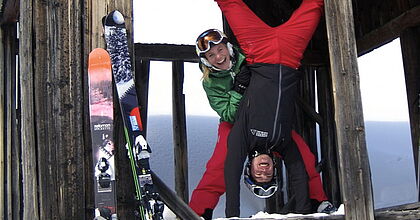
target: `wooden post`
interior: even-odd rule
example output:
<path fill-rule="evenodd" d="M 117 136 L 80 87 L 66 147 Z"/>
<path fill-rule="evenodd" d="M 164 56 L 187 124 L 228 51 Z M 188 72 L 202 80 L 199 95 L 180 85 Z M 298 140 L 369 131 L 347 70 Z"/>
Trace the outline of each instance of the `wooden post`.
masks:
<path fill-rule="evenodd" d="M 419 155 L 420 141 L 420 105 L 419 101 L 420 97 L 420 65 L 419 61 L 420 55 L 420 45 L 419 41 L 420 35 L 420 25 L 419 27 L 411 28 L 404 31 L 400 37 L 401 47 L 402 51 L 406 85 L 410 122 L 413 152 L 416 170 L 417 182 L 419 185 L 420 181 L 419 173 L 420 171 Z"/>
<path fill-rule="evenodd" d="M 7 136 L 7 159 L 6 157 L 7 168 L 6 172 L 7 178 L 7 192 L 8 216 L 14 219 L 19 218 L 20 214 L 20 195 L 21 187 L 20 182 L 21 174 L 19 158 L 20 160 L 20 147 L 19 123 L 15 123 L 18 119 L 18 108 L 16 108 L 17 104 L 17 93 L 16 72 L 16 45 L 17 27 L 16 23 L 3 25 L 4 37 L 5 46 L 4 44 L 5 67 L 6 73 L 5 77 L 6 87 L 6 103 L 7 107 L 6 112 L 6 116 L 7 124 L 6 128 Z"/>
<path fill-rule="evenodd" d="M 322 67 L 317 69 L 317 80 L 318 84 L 317 88 L 319 113 L 323 119 L 320 125 L 320 137 L 321 153 L 323 161 L 323 166 L 322 173 L 324 188 L 329 199 L 336 205 L 341 204 L 340 188 L 338 175 L 337 152 L 337 148 L 335 127 L 333 111 L 333 102 L 331 84 L 331 77 L 327 67 Z"/>
<path fill-rule="evenodd" d="M 177 194 L 184 200 L 187 204 L 189 200 L 188 185 L 188 161 L 187 138 L 186 127 L 185 104 L 185 98 L 183 92 L 184 70 L 184 65 L 182 61 L 174 61 L 172 66 L 173 70 L 172 78 L 173 114 L 173 125 L 174 147 L 175 169 L 175 187 Z"/>
<path fill-rule="evenodd" d="M 342 197 L 345 207 L 346 219 L 374 219 L 373 210 L 373 202 L 371 176 L 365 138 L 365 132 L 358 73 L 356 46 L 354 31 L 353 16 L 351 0 L 336 1 L 334 0 L 325 0 L 325 13 L 327 28 L 333 87 L 335 114 L 337 133 L 340 184 L 342 187 Z"/>
<path fill-rule="evenodd" d="M 6 148 L 5 141 L 5 128 L 6 124 L 4 119 L 5 113 L 5 89 L 6 85 L 5 78 L 5 67 L 4 56 L 3 31 L 0 27 L 0 204 L 6 204 L 5 203 L 5 188 L 6 184 L 5 179 L 5 146 Z M 0 205 L 0 219 L 5 219 L 5 205 Z M 0 0 L 0 5 L 3 5 L 3 0 Z"/>
<path fill-rule="evenodd" d="M 83 126 L 84 106 L 87 102 L 83 98 L 83 78 L 85 74 L 84 69 L 83 50 L 83 31 L 82 22 L 74 22 L 84 20 L 81 1 L 46 1 L 20 1 L 20 21 L 22 25 L 19 37 L 23 40 L 20 44 L 20 62 L 26 72 L 22 73 L 20 80 L 27 87 L 23 89 L 21 106 L 29 109 L 22 118 L 22 137 L 26 140 L 22 141 L 22 149 L 26 151 L 22 158 L 25 163 L 26 172 L 23 178 L 25 186 L 24 197 L 25 203 L 23 214 L 25 219 L 85 219 L 85 199 L 85 190 L 84 159 L 85 147 L 83 136 L 84 131 Z"/>
<path fill-rule="evenodd" d="M 303 79 L 301 85 L 301 94 L 302 98 L 307 105 L 310 106 L 312 111 L 315 111 L 315 68 L 307 66 L 303 70 L 304 74 Z M 297 132 L 304 138 L 308 145 L 311 151 L 315 156 L 317 161 L 318 155 L 317 145 L 316 138 L 316 124 L 314 120 L 306 115 L 301 115 L 299 116 L 305 120 L 302 120 L 302 129 Z"/>
<path fill-rule="evenodd" d="M 21 104 L 26 107 L 21 109 L 21 143 L 22 147 L 25 146 L 25 150 L 22 153 L 22 175 L 27 180 L 23 182 L 22 192 L 23 194 L 23 219 L 32 219 L 36 220 L 40 219 L 40 215 L 39 198 L 36 191 L 39 191 L 37 178 L 27 178 L 29 177 L 37 177 L 37 172 L 36 135 L 36 129 L 35 122 L 36 118 L 35 113 L 35 102 L 33 94 L 34 90 L 34 74 L 33 38 L 32 34 L 27 32 L 34 26 L 33 19 L 34 14 L 32 10 L 33 6 L 32 1 L 20 1 L 20 20 L 19 24 L 20 30 L 20 37 L 19 56 L 20 70 L 20 74 L 21 96 Z"/>
<path fill-rule="evenodd" d="M 135 60 L 136 64 L 135 75 L 137 92 L 140 109 L 140 113 L 142 118 L 142 123 L 144 131 L 144 136 L 147 137 L 147 117 L 148 113 L 147 109 L 148 103 L 149 79 L 150 71 L 150 61 L 145 59 L 143 60 L 137 59 Z"/>

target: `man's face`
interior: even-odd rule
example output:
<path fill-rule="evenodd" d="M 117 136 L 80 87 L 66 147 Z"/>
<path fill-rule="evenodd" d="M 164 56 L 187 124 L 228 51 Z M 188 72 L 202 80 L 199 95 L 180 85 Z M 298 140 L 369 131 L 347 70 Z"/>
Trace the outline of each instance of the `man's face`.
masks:
<path fill-rule="evenodd" d="M 269 182 L 272 180 L 274 171 L 274 166 L 272 158 L 268 155 L 266 154 L 262 154 L 252 159 L 251 163 L 250 172 L 252 177 L 256 182 L 261 183 Z"/>
<path fill-rule="evenodd" d="M 225 43 L 220 43 L 216 45 L 213 45 L 209 51 L 205 53 L 205 56 L 210 63 L 211 64 L 215 67 L 219 68 L 217 69 L 225 70 L 229 69 L 230 65 L 230 55 L 227 47 Z"/>

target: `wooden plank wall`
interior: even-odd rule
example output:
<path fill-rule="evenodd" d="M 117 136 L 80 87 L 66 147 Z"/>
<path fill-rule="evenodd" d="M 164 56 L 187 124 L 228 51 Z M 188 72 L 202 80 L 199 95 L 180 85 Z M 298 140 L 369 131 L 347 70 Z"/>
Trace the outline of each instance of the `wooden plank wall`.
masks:
<path fill-rule="evenodd" d="M 23 156 L 22 160 L 28 171 L 24 174 L 25 178 L 33 177 L 35 182 L 30 181 L 24 182 L 24 186 L 27 190 L 23 197 L 24 202 L 23 213 L 23 219 L 85 219 L 85 200 L 85 176 L 83 172 L 85 165 L 84 161 L 85 143 L 83 139 L 84 106 L 87 102 L 83 99 L 83 87 L 84 63 L 82 59 L 83 43 L 82 35 L 83 31 L 82 21 L 83 11 L 79 1 L 21 1 L 21 20 L 27 22 L 29 26 L 21 26 L 21 39 L 29 39 L 20 44 L 20 63 L 26 65 L 24 74 L 22 74 L 21 83 L 28 81 L 29 86 L 22 91 L 22 106 L 33 111 L 22 114 L 22 136 L 26 138 L 22 144 L 28 152 Z M 33 206 L 34 201 L 38 200 L 39 206 Z"/>
<path fill-rule="evenodd" d="M 340 185 L 342 188 L 342 197 L 345 207 L 346 219 L 374 219 L 373 210 L 373 201 L 371 177 L 365 137 L 364 123 L 363 116 L 357 63 L 356 42 L 354 34 L 352 6 L 350 0 L 341 1 L 325 0 L 325 13 L 329 46 L 330 59 L 333 87 L 335 118 L 337 133 L 338 153 Z"/>
<path fill-rule="evenodd" d="M 402 7 L 397 7 L 405 2 L 403 1 L 392 1 L 372 0 L 368 1 L 360 0 L 353 0 L 352 6 L 354 13 L 354 19 L 355 33 L 356 39 L 358 39 L 370 32 L 384 25 L 401 14 L 402 14 Z"/>
<path fill-rule="evenodd" d="M 20 166 L 20 150 L 19 145 L 20 137 L 18 134 L 20 124 L 16 123 L 19 119 L 18 99 L 16 73 L 16 51 L 17 43 L 16 39 L 17 31 L 15 2 L 11 1 L 6 2 L 0 1 L 2 6 L 3 14 L 0 18 L 1 32 L 0 69 L 0 87 L 1 85 L 0 98 L 1 107 L 0 114 L 0 134 L 0 186 L 0 203 L 2 206 L 0 209 L 0 218 L 10 218 L 10 219 L 19 217 L 19 212 L 21 203 L 20 196 L 21 195 L 20 184 L 22 178 Z"/>
<path fill-rule="evenodd" d="M 4 59 L 1 59 L 5 56 L 1 53 L 0 58 L 0 204 L 2 204 L 0 207 L 0 218 L 5 220 L 5 162 L 5 129 L 6 125 L 5 114 L 5 96 L 6 92 L 5 87 L 6 89 L 5 82 L 5 71 L 6 73 Z M 3 52 L 4 48 L 3 39 L 3 31 L 0 27 L 0 51 Z M 3 0 L 0 0 L 0 4 L 3 4 Z"/>
<path fill-rule="evenodd" d="M 19 105 L 17 97 L 18 95 L 17 91 L 18 87 L 17 83 L 16 62 L 16 48 L 17 46 L 16 41 L 17 27 L 16 23 L 6 24 L 4 28 L 5 32 L 5 40 L 6 44 L 4 49 L 6 66 L 6 81 L 8 93 L 6 100 L 7 110 L 6 116 L 8 121 L 7 124 L 7 133 L 8 137 L 6 138 L 7 146 L 7 154 L 6 158 L 7 170 L 7 188 L 8 194 L 7 198 L 8 208 L 8 216 L 15 218 L 19 216 L 20 204 L 20 183 L 22 179 L 20 164 L 20 153 L 22 149 L 19 147 L 20 139 L 19 133 L 20 128 L 20 124 L 15 122 L 19 120 L 19 110 L 17 106 Z"/>
<path fill-rule="evenodd" d="M 107 13 L 98 9 L 118 9 L 127 15 L 129 28 L 132 22 L 131 1 L 88 1 L 84 2 L 63 0 L 50 2 L 32 0 L 20 2 L 20 52 L 21 73 L 19 81 L 22 85 L 21 94 L 22 118 L 22 170 L 24 178 L 23 185 L 23 219 L 93 219 L 93 202 L 91 174 L 92 173 L 90 159 L 91 149 L 87 123 L 87 96 L 86 83 L 87 55 L 93 47 L 104 47 L 102 38 L 100 18 Z M 120 215 L 122 219 L 134 219 L 132 212 L 126 216 Z M 126 158 L 125 151 L 122 155 Z M 94 25 L 95 31 L 91 31 Z"/>

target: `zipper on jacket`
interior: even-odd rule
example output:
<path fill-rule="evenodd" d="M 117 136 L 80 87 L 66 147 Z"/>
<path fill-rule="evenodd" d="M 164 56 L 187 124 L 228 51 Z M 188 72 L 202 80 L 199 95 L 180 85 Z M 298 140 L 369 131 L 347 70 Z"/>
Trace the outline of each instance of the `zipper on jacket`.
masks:
<path fill-rule="evenodd" d="M 270 141 L 272 144 L 273 145 L 269 148 L 270 150 L 275 146 L 276 146 L 279 141 L 281 132 L 281 123 L 279 126 L 279 130 L 277 133 L 277 129 L 276 125 L 278 120 L 280 104 L 282 96 L 282 91 L 281 93 L 282 88 L 281 83 L 282 85 L 282 65 L 279 65 L 279 69 L 280 69 L 278 72 L 279 77 L 278 96 L 277 100 L 276 113 L 273 126 L 273 130 L 272 137 Z M 278 136 L 277 134 L 278 132 Z M 276 137 L 277 136 L 279 137 Z"/>

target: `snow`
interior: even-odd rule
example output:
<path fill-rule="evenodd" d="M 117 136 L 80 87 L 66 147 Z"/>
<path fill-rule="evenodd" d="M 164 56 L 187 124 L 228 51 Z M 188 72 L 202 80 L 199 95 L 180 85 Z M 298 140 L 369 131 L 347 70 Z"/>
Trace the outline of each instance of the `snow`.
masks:
<path fill-rule="evenodd" d="M 337 211 L 331 214 L 320 213 L 308 214 L 304 215 L 302 214 L 298 214 L 290 213 L 285 215 L 279 214 L 270 214 L 261 211 L 250 217 L 252 219 L 286 219 L 294 217 L 325 217 L 331 215 L 344 215 L 344 205 L 340 205 L 340 206 Z M 163 215 L 165 220 L 176 220 L 176 216 L 169 208 L 165 206 L 164 213 Z M 232 218 L 217 218 L 214 220 L 216 220 L 239 219 L 236 217 Z"/>

